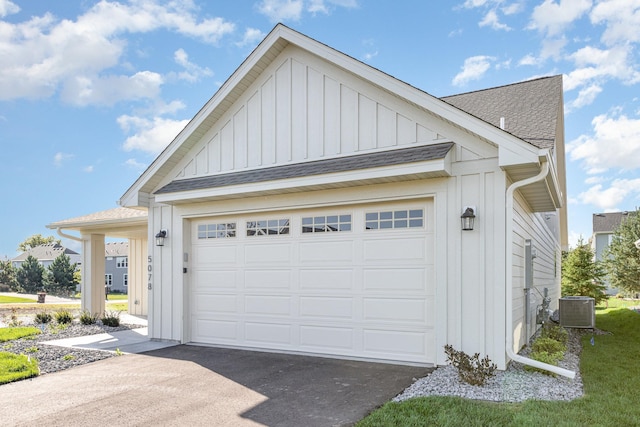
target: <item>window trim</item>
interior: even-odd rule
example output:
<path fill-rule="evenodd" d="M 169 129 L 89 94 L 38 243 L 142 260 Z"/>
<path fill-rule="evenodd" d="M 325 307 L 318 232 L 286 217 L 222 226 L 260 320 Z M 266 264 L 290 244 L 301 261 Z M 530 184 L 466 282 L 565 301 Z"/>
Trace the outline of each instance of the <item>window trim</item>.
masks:
<path fill-rule="evenodd" d="M 350 232 L 353 230 L 353 217 L 352 213 L 337 213 L 337 214 L 301 216 L 301 231 L 302 235 L 325 233 Z M 337 227 L 334 229 L 330 228 L 333 224 Z M 331 219 L 335 216 L 335 220 Z"/>

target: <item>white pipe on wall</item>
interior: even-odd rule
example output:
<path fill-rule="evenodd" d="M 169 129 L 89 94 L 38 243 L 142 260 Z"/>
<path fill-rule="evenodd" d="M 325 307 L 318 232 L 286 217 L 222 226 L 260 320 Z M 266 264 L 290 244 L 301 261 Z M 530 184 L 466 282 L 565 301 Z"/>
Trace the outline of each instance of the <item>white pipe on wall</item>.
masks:
<path fill-rule="evenodd" d="M 514 192 L 518 189 L 522 187 L 545 179 L 550 170 L 549 163 L 549 159 L 543 162 L 540 172 L 536 176 L 512 183 L 508 188 L 506 192 L 506 249 L 505 253 L 506 257 L 506 314 L 505 322 L 506 334 L 506 351 L 507 355 L 510 359 L 523 364 L 555 373 L 572 379 L 575 378 L 576 372 L 572 371 L 556 366 L 537 361 L 517 354 L 513 350 L 513 313 L 512 300 L 513 294 L 512 290 L 513 286 L 513 222 Z"/>

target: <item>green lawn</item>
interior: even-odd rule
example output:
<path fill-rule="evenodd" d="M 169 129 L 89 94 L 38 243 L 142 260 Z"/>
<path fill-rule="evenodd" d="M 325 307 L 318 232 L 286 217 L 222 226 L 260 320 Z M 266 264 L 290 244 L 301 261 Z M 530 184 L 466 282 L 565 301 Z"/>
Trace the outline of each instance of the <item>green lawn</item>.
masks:
<path fill-rule="evenodd" d="M 36 301 L 37 300 L 27 298 L 8 296 L 0 295 L 0 304 L 24 303 L 35 303 Z"/>
<path fill-rule="evenodd" d="M 597 311 L 597 327 L 612 334 L 595 336 L 595 346 L 590 344 L 591 335 L 584 336 L 580 370 L 583 381 L 585 394 L 582 398 L 569 402 L 529 401 L 517 404 L 483 402 L 451 397 L 432 397 L 418 398 L 399 403 L 389 402 L 356 425 L 357 427 L 384 426 L 536 426 L 625 426 L 640 425 L 640 371 L 637 366 L 640 361 L 640 314 L 624 308 L 612 308 L 619 303 L 612 299 L 608 309 L 600 307 Z"/>
<path fill-rule="evenodd" d="M 18 355 L 7 352 L 0 352 L 0 384 L 3 384 L 36 376 L 39 375 L 39 370 L 37 360 L 26 355 Z"/>
<path fill-rule="evenodd" d="M 108 297 L 108 301 L 117 300 L 126 300 L 128 299 L 128 295 L 126 294 L 109 294 Z"/>
<path fill-rule="evenodd" d="M 39 334 L 41 333 L 40 329 L 33 327 L 5 327 L 0 329 L 0 342 L 4 342 L 14 340 L 25 337 Z"/>

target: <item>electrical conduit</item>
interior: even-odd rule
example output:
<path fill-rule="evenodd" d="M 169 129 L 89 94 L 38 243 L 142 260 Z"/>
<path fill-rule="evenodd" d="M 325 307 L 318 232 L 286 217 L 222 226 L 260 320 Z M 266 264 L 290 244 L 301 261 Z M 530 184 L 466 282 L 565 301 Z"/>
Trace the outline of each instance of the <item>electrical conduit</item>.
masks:
<path fill-rule="evenodd" d="M 507 355 L 511 360 L 573 379 L 576 374 L 575 372 L 518 355 L 513 350 L 513 309 L 512 305 L 513 291 L 513 226 L 514 192 L 519 188 L 545 179 L 550 169 L 548 159 L 542 163 L 541 170 L 537 175 L 511 184 L 506 191 L 506 249 L 505 253 L 506 257 L 506 314 L 505 325 L 506 331 L 506 351 Z"/>

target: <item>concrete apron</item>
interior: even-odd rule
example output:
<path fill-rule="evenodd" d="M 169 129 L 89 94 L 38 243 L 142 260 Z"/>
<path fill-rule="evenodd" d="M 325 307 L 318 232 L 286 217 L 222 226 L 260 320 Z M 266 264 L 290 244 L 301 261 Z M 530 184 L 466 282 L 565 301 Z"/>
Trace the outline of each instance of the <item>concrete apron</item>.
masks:
<path fill-rule="evenodd" d="M 179 345 L 140 354 L 132 354 L 111 358 L 48 375 L 0 386 L 0 418 L 4 425 L 90 426 L 95 425 L 170 425 L 243 426 L 338 426 L 351 425 L 391 399 L 414 381 L 430 372 L 430 368 L 393 365 L 271 353 Z"/>

